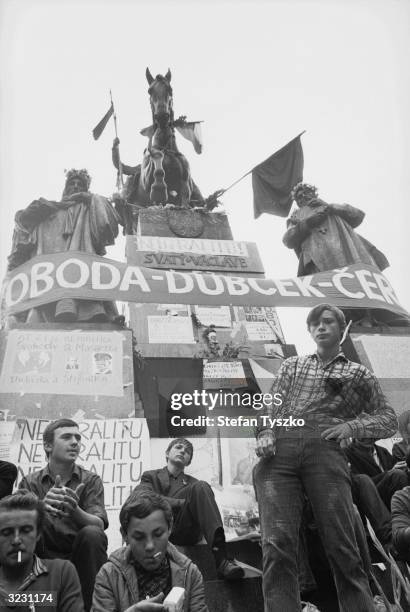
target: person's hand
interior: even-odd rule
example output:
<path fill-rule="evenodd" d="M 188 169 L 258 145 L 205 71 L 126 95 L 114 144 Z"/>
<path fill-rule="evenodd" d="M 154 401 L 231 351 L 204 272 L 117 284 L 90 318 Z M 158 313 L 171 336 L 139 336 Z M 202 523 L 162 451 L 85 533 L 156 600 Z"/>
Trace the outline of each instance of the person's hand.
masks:
<path fill-rule="evenodd" d="M 328 215 L 327 211 L 327 207 L 321 207 L 320 210 L 316 211 L 313 215 L 309 216 L 306 220 L 308 227 L 313 228 L 317 226 L 322 224 L 326 219 Z"/>
<path fill-rule="evenodd" d="M 63 518 L 68 516 L 75 511 L 78 506 L 79 497 L 86 484 L 82 483 L 75 490 L 65 487 L 61 484 L 61 478 L 58 474 L 56 477 L 54 486 L 49 490 L 43 500 L 47 511 L 53 516 L 59 518 Z"/>
<path fill-rule="evenodd" d="M 258 457 L 262 458 L 266 458 L 273 457 L 276 451 L 276 440 L 274 432 L 270 428 L 261 432 L 258 436 L 256 442 L 256 447 L 255 451 Z"/>
<path fill-rule="evenodd" d="M 129 607 L 123 612 L 161 612 L 161 611 L 165 612 L 165 607 L 161 604 L 164 599 L 164 593 L 161 592 L 160 594 L 152 598 L 140 601 L 140 602 Z"/>
<path fill-rule="evenodd" d="M 345 439 L 352 437 L 352 430 L 348 423 L 342 423 L 331 427 L 321 432 L 322 439 L 329 440 L 334 440 L 340 442 Z"/>
<path fill-rule="evenodd" d="M 64 499 L 63 487 L 61 483 L 61 478 L 58 474 L 55 479 L 55 482 L 53 487 L 49 489 L 43 500 L 45 505 L 46 510 L 54 517 L 62 517 L 64 514 L 62 510 Z"/>
<path fill-rule="evenodd" d="M 79 500 L 81 493 L 85 487 L 85 483 L 82 483 L 74 490 L 68 487 L 63 487 L 64 497 L 63 504 L 62 508 L 65 515 L 70 515 L 78 508 L 79 504 Z"/>
<path fill-rule="evenodd" d="M 403 461 L 399 461 L 394 464 L 393 469 L 405 469 L 407 466 L 406 460 L 401 460 Z"/>
<path fill-rule="evenodd" d="M 90 203 L 92 198 L 92 194 L 89 192 L 78 192 L 68 196 L 64 199 L 66 200 L 73 201 L 81 203 L 88 204 Z"/>
<path fill-rule="evenodd" d="M 120 140 L 117 136 L 113 141 L 113 146 L 112 144 L 113 148 L 114 148 L 118 147 L 120 143 Z"/>

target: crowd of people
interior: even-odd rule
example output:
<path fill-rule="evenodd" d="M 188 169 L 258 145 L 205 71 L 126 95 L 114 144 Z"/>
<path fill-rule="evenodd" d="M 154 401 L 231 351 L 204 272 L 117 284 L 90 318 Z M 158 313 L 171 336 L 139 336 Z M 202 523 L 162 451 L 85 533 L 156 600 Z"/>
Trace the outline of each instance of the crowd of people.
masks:
<path fill-rule="evenodd" d="M 402 441 L 394 445 L 392 454 L 375 441 L 397 433 L 397 420 L 374 375 L 362 365 L 347 360 L 340 346 L 346 322 L 342 311 L 327 303 L 311 309 L 306 324 L 318 350 L 313 354 L 284 360 L 271 390 L 281 395 L 283 404 L 260 412 L 275 417 L 289 415 L 304 422 L 304 426 L 267 428 L 265 418 L 256 432 L 256 450 L 260 459 L 253 474 L 260 518 L 263 571 L 262 581 L 265 612 L 297 612 L 302 609 L 301 593 L 315 588 L 314 552 L 320 549 L 332 573 L 341 612 L 374 612 L 385 608 L 373 576 L 365 527 L 368 519 L 383 546 L 397 558 L 410 562 L 410 410 L 398 417 Z M 121 508 L 118 521 L 124 544 L 107 558 L 107 519 L 102 478 L 77 464 L 82 437 L 77 423 L 68 418 L 48 423 L 42 438 L 47 461 L 44 468 L 23 476 L 15 493 L 11 491 L 17 475 L 16 467 L 1 461 L 0 477 L 0 612 L 18 605 L 36 611 L 40 596 L 48 597 L 48 609 L 60 612 L 152 612 L 168 609 L 166 603 L 176 586 L 184 590 L 183 612 L 207 612 L 203 578 L 197 566 L 176 547 L 205 542 L 212 553 L 219 578 L 232 582 L 244 579 L 243 566 L 228 555 L 222 518 L 210 485 L 185 473 L 195 454 L 191 442 L 179 437 L 168 444 L 165 467 L 144 472 L 138 485 Z"/>
<path fill-rule="evenodd" d="M 2 462 L 3 498 L 0 502 L 0 610 L 7 609 L 10 593 L 53 592 L 54 601 L 48 603 L 50 609 L 60 612 L 116 611 L 121 612 L 166 610 L 162 603 L 175 586 L 185 589 L 184 612 L 206 612 L 203 577 L 195 565 L 173 545 L 193 545 L 204 537 L 214 556 L 218 576 L 228 581 L 241 580 L 244 574 L 243 568 L 227 555 L 223 523 L 212 488 L 206 483 L 184 473 L 193 458 L 193 445 L 186 439 L 173 439 L 166 450 L 166 466 L 161 469 L 144 472 L 141 481 L 121 509 L 119 517 L 121 534 L 126 545 L 107 558 L 107 538 L 104 532 L 108 525 L 102 480 L 99 476 L 75 463 L 80 452 L 81 436 L 78 424 L 70 419 L 59 419 L 48 424 L 42 436 L 47 466 L 22 477 L 17 493 L 10 494 L 17 474 L 15 466 Z"/>

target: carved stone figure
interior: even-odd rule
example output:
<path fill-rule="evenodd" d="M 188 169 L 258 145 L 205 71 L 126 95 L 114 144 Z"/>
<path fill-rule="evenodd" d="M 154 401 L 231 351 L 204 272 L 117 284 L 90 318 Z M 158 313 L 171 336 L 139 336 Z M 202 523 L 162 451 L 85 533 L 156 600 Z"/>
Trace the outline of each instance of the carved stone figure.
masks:
<path fill-rule="evenodd" d="M 175 127 L 185 137 L 193 142 L 195 150 L 200 154 L 201 146 L 194 133 L 196 123 L 187 123 L 184 116 L 174 120 L 172 88 L 170 84 L 172 73 L 168 70 L 165 76 L 157 75 L 154 79 L 147 67 L 146 76 L 149 86 L 149 92 L 152 115 L 152 125 L 141 131 L 149 140 L 141 165 L 129 166 L 121 162 L 118 149 L 119 139 L 114 139 L 112 154 L 114 166 L 129 177 L 126 184 L 124 198 L 129 203 L 144 207 L 159 204 L 172 204 L 185 208 L 208 205 L 206 209 L 210 210 L 218 204 L 216 199 L 219 192 L 205 200 L 192 179 L 189 164 L 185 156 L 178 150 L 175 137 Z"/>
<path fill-rule="evenodd" d="M 299 259 L 298 277 L 358 263 L 362 263 L 375 266 L 382 270 L 389 266 L 388 260 L 375 246 L 355 232 L 354 228 L 358 227 L 363 220 L 365 212 L 347 204 L 329 204 L 317 197 L 318 191 L 315 186 L 304 183 L 298 183 L 292 192 L 293 198 L 299 207 L 287 220 L 287 230 L 283 238 L 284 244 L 289 248 L 293 248 Z"/>
<path fill-rule="evenodd" d="M 39 254 L 49 254 L 67 251 L 83 251 L 100 255 L 105 255 L 105 246 L 113 244 L 118 232 L 118 225 L 122 220 L 108 199 L 89 191 L 90 177 L 86 169 L 78 170 L 73 169 L 67 172 L 65 186 L 61 201 L 51 201 L 41 198 L 33 201 L 27 208 L 16 213 L 11 255 L 10 253 L 8 269 L 11 270 Z M 18 317 L 19 322 L 102 321 L 118 321 L 118 313 L 114 304 L 106 301 L 74 300 L 70 298 L 64 298 L 55 302 L 21 313 Z"/>

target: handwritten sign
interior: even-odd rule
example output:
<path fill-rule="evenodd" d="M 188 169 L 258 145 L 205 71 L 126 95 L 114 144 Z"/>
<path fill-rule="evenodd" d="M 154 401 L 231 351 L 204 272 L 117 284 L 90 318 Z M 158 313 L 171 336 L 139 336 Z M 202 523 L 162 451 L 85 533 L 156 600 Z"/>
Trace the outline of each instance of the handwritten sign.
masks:
<path fill-rule="evenodd" d="M 187 317 L 161 316 L 147 316 L 149 341 L 151 343 L 158 343 L 162 344 L 166 343 L 177 344 L 194 344 L 195 342 L 193 335 L 193 331 L 191 319 Z"/>
<path fill-rule="evenodd" d="M 79 422 L 79 427 L 81 434 L 81 449 L 77 463 L 85 468 L 98 474 L 103 481 L 105 494 L 105 503 L 107 510 L 119 509 L 130 493 L 139 482 L 143 471 L 150 468 L 150 448 L 148 428 L 145 419 L 130 418 L 126 419 L 86 420 Z M 20 419 L 15 422 L 13 435 L 11 443 L 9 460 L 18 466 L 18 481 L 24 475 L 43 468 L 46 462 L 43 446 L 43 432 L 50 421 L 42 419 Z"/>
<path fill-rule="evenodd" d="M 241 361 L 204 361 L 203 376 L 203 383 L 204 389 L 225 388 L 230 388 L 246 386 L 246 379 L 243 367 Z"/>
<path fill-rule="evenodd" d="M 247 335 L 249 340 L 254 341 L 259 341 L 276 340 L 276 336 L 271 326 L 265 321 L 259 322 L 246 322 L 245 324 Z"/>
<path fill-rule="evenodd" d="M 230 328 L 232 324 L 231 319 L 230 310 L 229 306 L 217 306 L 213 307 L 199 306 L 195 307 L 196 314 L 199 320 L 203 326 L 208 326 L 213 324 L 218 327 L 225 327 Z"/>
<path fill-rule="evenodd" d="M 96 388 L 99 395 L 123 396 L 123 338 L 120 333 L 93 331 L 88 332 L 35 330 L 11 330 L 8 335 L 6 350 L 0 377 L 1 393 L 33 393 L 87 395 L 96 395 Z"/>

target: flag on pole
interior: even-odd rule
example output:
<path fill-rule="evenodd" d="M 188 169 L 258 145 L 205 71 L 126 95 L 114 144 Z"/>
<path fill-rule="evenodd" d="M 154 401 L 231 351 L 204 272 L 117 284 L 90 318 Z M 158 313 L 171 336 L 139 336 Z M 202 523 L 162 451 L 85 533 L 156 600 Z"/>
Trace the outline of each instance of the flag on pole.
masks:
<path fill-rule="evenodd" d="M 110 108 L 93 130 L 92 133 L 95 140 L 96 140 L 100 137 L 106 126 L 110 118 L 114 113 L 114 106 L 112 102 L 111 103 Z"/>
<path fill-rule="evenodd" d="M 193 122 L 189 122 L 177 120 L 174 124 L 179 133 L 193 144 L 194 149 L 196 153 L 200 154 L 202 153 L 203 145 L 201 126 L 201 121 Z"/>
<path fill-rule="evenodd" d="M 252 181 L 254 200 L 254 217 L 257 218 L 263 213 L 267 213 L 283 217 L 288 216 L 292 204 L 291 195 L 291 191 L 295 185 L 303 180 L 303 153 L 301 139 L 303 132 L 252 170 Z"/>

